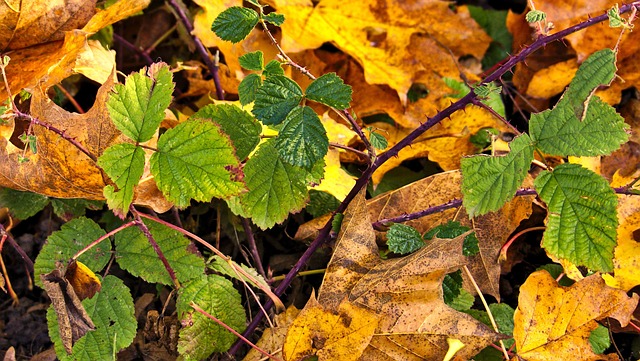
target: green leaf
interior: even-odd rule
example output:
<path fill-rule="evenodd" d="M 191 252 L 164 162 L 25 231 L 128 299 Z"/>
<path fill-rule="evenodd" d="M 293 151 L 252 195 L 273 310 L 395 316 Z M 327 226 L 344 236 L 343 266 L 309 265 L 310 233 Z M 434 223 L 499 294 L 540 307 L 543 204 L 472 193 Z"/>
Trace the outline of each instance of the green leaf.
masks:
<path fill-rule="evenodd" d="M 383 150 L 387 148 L 388 144 L 388 141 L 383 135 L 371 130 L 369 134 L 370 141 L 373 147 L 379 150 Z"/>
<path fill-rule="evenodd" d="M 188 360 L 199 360 L 208 358 L 213 352 L 226 352 L 236 340 L 236 336 L 231 333 L 215 322 L 193 309 L 190 305 L 191 301 L 230 327 L 241 333 L 245 328 L 246 318 L 240 295 L 229 280 L 217 275 L 203 275 L 186 284 L 180 291 L 176 304 L 179 317 L 184 326 L 180 329 L 178 345 L 178 350 L 181 356 Z"/>
<path fill-rule="evenodd" d="M 224 40 L 236 43 L 247 37 L 251 31 L 259 21 L 259 15 L 255 10 L 237 6 L 233 6 L 220 13 L 213 23 L 211 29 L 217 36 Z"/>
<path fill-rule="evenodd" d="M 336 73 L 327 73 L 316 79 L 306 88 L 306 98 L 340 110 L 347 109 L 352 99 L 352 90 L 350 86 L 345 84 L 341 78 Z"/>
<path fill-rule="evenodd" d="M 414 252 L 423 247 L 425 244 L 420 233 L 414 228 L 410 226 L 402 224 L 393 224 L 387 232 L 387 247 L 393 252 L 399 254 L 406 254 Z"/>
<path fill-rule="evenodd" d="M 492 314 L 500 332 L 500 333 L 511 336 L 513 335 L 513 328 L 514 326 L 513 317 L 515 310 L 508 305 L 500 303 L 502 304 L 490 304 L 489 308 Z M 504 360 L 502 352 L 491 347 L 487 347 L 474 357 L 474 360 L 481 361 L 499 361 Z M 492 328 L 492 324 L 486 311 L 471 309 L 463 311 L 488 326 Z M 502 340 L 506 348 L 510 348 L 516 342 L 512 339 Z"/>
<path fill-rule="evenodd" d="M 456 310 L 463 312 L 471 309 L 475 301 L 474 296 L 464 289 L 460 289 L 459 295 L 452 299 L 447 305 Z"/>
<path fill-rule="evenodd" d="M 309 195 L 310 199 L 309 203 L 305 209 L 310 214 L 315 218 L 316 218 L 333 211 L 337 209 L 341 202 L 334 196 L 330 194 L 325 192 L 312 189 L 309 191 Z"/>
<path fill-rule="evenodd" d="M 451 239 L 459 236 L 470 230 L 470 228 L 462 225 L 456 221 L 448 221 L 450 222 L 436 226 L 424 234 L 424 239 L 430 240 L 434 237 Z M 474 232 L 466 236 L 463 242 L 463 248 L 462 252 L 464 256 L 471 256 L 476 255 L 479 251 L 478 240 Z"/>
<path fill-rule="evenodd" d="M 468 9 L 471 16 L 485 31 L 493 40 L 491 43 L 482 60 L 483 69 L 488 69 L 507 57 L 512 48 L 512 43 L 513 39 L 511 34 L 507 28 L 506 22 L 508 11 L 504 10 L 500 10 L 484 9 L 481 7 L 469 5 Z"/>
<path fill-rule="evenodd" d="M 242 179 L 242 174 L 230 140 L 220 130 L 214 123 L 200 120 L 190 120 L 180 124 L 174 128 L 168 130 L 160 137 L 157 147 L 158 151 L 151 156 L 150 163 L 151 171 L 159 188 L 168 200 L 174 203 L 179 207 L 185 207 L 189 205 L 191 199 L 207 202 L 214 197 L 227 198 L 237 194 L 245 187 L 238 179 Z"/>
<path fill-rule="evenodd" d="M 597 174 L 576 164 L 561 164 L 555 168 L 553 172 L 544 171 L 535 180 L 534 185 L 540 197 L 548 206 L 547 228 L 544 233 L 542 245 L 549 253 L 559 258 L 566 259 L 577 265 L 583 265 L 593 270 L 607 272 L 613 271 L 612 257 L 616 242 L 616 232 L 618 224 L 617 213 L 617 199 L 614 191 L 610 187 L 605 179 Z"/>
<path fill-rule="evenodd" d="M 264 67 L 264 61 L 263 52 L 258 50 L 258 51 L 251 52 L 243 55 L 238 58 L 240 65 L 247 70 L 262 71 Z"/>
<path fill-rule="evenodd" d="M 72 220 L 64 224 L 58 231 L 54 232 L 48 237 L 47 242 L 43 247 L 35 261 L 34 266 L 34 282 L 40 287 L 42 287 L 41 274 L 47 274 L 56 268 L 56 262 L 60 262 L 66 266 L 71 257 L 90 243 L 103 236 L 105 232 L 98 224 L 91 220 L 83 217 Z M 77 259 L 94 272 L 100 271 L 107 263 L 111 256 L 111 246 L 109 241 L 105 240 L 96 246 L 91 248 Z"/>
<path fill-rule="evenodd" d="M 526 15 L 525 18 L 528 23 L 533 23 L 542 21 L 546 20 L 546 15 L 547 14 L 542 11 L 538 10 L 531 10 L 533 11 L 529 11 Z"/>
<path fill-rule="evenodd" d="M 66 199 L 50 198 L 54 213 L 65 221 L 69 221 L 74 218 L 84 215 L 87 209 L 94 210 L 99 210 L 103 208 L 105 202 L 101 201 L 88 200 L 79 198 Z"/>
<path fill-rule="evenodd" d="M 111 118 L 117 128 L 128 137 L 137 142 L 146 142 L 153 136 L 164 117 L 164 110 L 169 106 L 174 86 L 171 73 L 167 65 L 163 63 L 154 63 L 147 69 L 143 69 L 138 73 L 134 73 L 127 77 L 125 84 L 116 84 L 114 92 L 110 94 L 107 105 Z"/>
<path fill-rule="evenodd" d="M 244 281 L 248 284 L 253 285 L 254 283 L 245 276 L 237 272 L 227 261 L 223 259 L 219 256 L 215 255 L 210 260 L 211 262 L 206 266 L 210 269 L 222 275 L 227 276 L 231 278 Z M 254 268 L 251 268 L 243 264 L 239 265 L 235 262 L 231 260 L 232 263 L 239 267 L 252 276 L 256 280 L 263 285 L 267 287 L 270 287 L 268 283 L 264 279 Z"/>
<path fill-rule="evenodd" d="M 239 198 L 244 216 L 251 219 L 259 228 L 266 229 L 285 220 L 290 212 L 294 213 L 302 209 L 306 203 L 308 195 L 305 179 L 308 173 L 301 168 L 289 164 L 280 158 L 275 156 L 278 152 L 273 145 L 273 141 L 268 141 L 260 146 L 256 154 L 249 159 L 244 168 L 246 185 L 249 191 L 242 194 Z"/>
<path fill-rule="evenodd" d="M 48 311 L 47 316 L 49 334 L 53 342 L 58 358 L 62 361 L 79 361 L 112 360 L 119 350 L 123 349 L 131 344 L 136 334 L 137 324 L 134 314 L 134 304 L 129 290 L 119 278 L 109 275 L 102 280 L 102 288 L 92 299 L 85 299 L 82 303 L 87 313 L 97 328 L 88 332 L 74 344 L 72 354 L 68 355 L 65 350 L 60 337 L 56 315 L 51 306 Z"/>
<path fill-rule="evenodd" d="M 625 29 L 629 29 L 633 27 L 629 25 L 628 21 L 620 16 L 618 4 L 614 4 L 612 8 L 607 11 L 607 15 L 609 19 L 609 27 L 614 28 L 624 27 Z"/>
<path fill-rule="evenodd" d="M 535 270 L 544 270 L 548 272 L 553 278 L 557 280 L 561 275 L 563 275 L 561 279 L 557 281 L 560 286 L 568 287 L 574 284 L 575 282 L 569 278 L 564 274 L 564 270 L 562 266 L 558 264 L 554 263 L 551 263 L 540 266 Z"/>
<path fill-rule="evenodd" d="M 293 109 L 300 103 L 303 94 L 301 89 L 296 82 L 284 76 L 276 75 L 275 76 L 267 77 L 260 88 L 256 92 L 256 97 L 253 109 L 253 113 L 259 120 L 268 125 L 275 125 L 280 124 Z"/>
<path fill-rule="evenodd" d="M 282 14 L 274 13 L 273 12 L 264 16 L 263 19 L 268 22 L 276 26 L 281 26 L 284 22 L 286 17 Z"/>
<path fill-rule="evenodd" d="M 115 235 L 116 258 L 119 265 L 134 276 L 139 277 L 150 283 L 160 283 L 166 285 L 172 285 L 173 283 L 165 267 L 145 235 L 139 228 L 134 226 L 125 229 Z M 203 274 L 204 268 L 204 262 L 202 258 L 186 250 L 191 243 L 181 233 L 161 224 L 148 220 L 143 220 L 174 271 L 177 279 L 182 283 Z"/>
<path fill-rule="evenodd" d="M 596 97 L 592 97 L 588 107 L 586 115 L 582 121 L 576 117 L 572 109 L 559 103 L 556 108 L 532 115 L 530 121 L 530 128 L 531 136 L 541 150 L 549 155 L 568 156 L 590 156 L 607 155 L 618 149 L 624 143 L 629 139 L 626 131 L 628 127 L 623 118 L 610 106 Z"/>
<path fill-rule="evenodd" d="M 238 87 L 239 98 L 241 105 L 246 105 L 255 101 L 256 97 L 256 92 L 262 84 L 262 78 L 257 74 L 252 73 L 247 75 L 240 83 Z"/>
<path fill-rule="evenodd" d="M 202 108 L 199 111 L 192 115 L 190 119 L 205 119 L 210 120 L 220 126 L 222 130 L 231 140 L 235 148 L 235 152 L 238 159 L 243 160 L 252 152 L 259 143 L 262 126 L 255 120 L 251 114 L 234 105 L 228 104 L 220 104 L 216 105 L 209 105 Z"/>
<path fill-rule="evenodd" d="M 24 220 L 34 215 L 45 208 L 49 202 L 49 198 L 40 194 L 15 190 L 8 188 L 0 188 L 0 208 L 6 207 L 15 218 Z"/>
<path fill-rule="evenodd" d="M 576 118 L 583 119 L 587 102 L 597 88 L 601 85 L 608 85 L 613 80 L 616 70 L 616 53 L 610 49 L 604 49 L 594 53 L 582 63 L 561 99 L 556 107 L 560 107 L 567 106 L 574 110 Z"/>
<path fill-rule="evenodd" d="M 474 92 L 481 98 L 481 102 L 492 109 L 501 116 L 505 117 L 505 108 L 500 93 L 501 88 L 493 83 L 485 84 L 474 89 Z M 465 83 L 452 78 L 443 77 L 443 80 L 447 86 L 457 92 L 449 95 L 451 97 L 458 99 L 467 95 L 471 90 Z"/>
<path fill-rule="evenodd" d="M 458 297 L 462 288 L 462 275 L 460 269 L 458 271 L 445 275 L 442 285 L 443 293 L 443 299 L 446 304 L 450 304 L 454 299 Z"/>
<path fill-rule="evenodd" d="M 452 97 L 458 99 L 463 97 L 467 95 L 470 91 L 470 89 L 465 83 L 452 78 L 446 77 L 442 77 L 443 80 L 446 86 L 450 88 L 456 92 L 447 96 Z"/>
<path fill-rule="evenodd" d="M 597 328 L 591 331 L 589 338 L 589 342 L 594 353 L 601 354 L 605 352 L 611 345 L 611 341 L 608 328 L 599 324 L 598 324 Z"/>
<path fill-rule="evenodd" d="M 285 119 L 284 124 L 277 137 L 275 142 L 275 146 L 278 151 L 281 158 L 290 164 L 306 168 L 310 167 L 327 154 L 329 143 L 325 130 L 319 118 L 313 109 L 307 106 L 302 107 L 297 107 L 291 111 Z"/>
<path fill-rule="evenodd" d="M 145 156 L 143 148 L 127 143 L 120 143 L 107 148 L 98 160 L 98 164 L 113 181 L 119 189 L 117 192 L 111 184 L 104 187 L 104 194 L 108 205 L 118 216 L 123 217 L 127 213 L 134 196 L 134 188 L 138 183 L 144 171 Z"/>
<path fill-rule="evenodd" d="M 282 69 L 282 65 L 279 61 L 275 60 L 271 60 L 270 62 L 266 64 L 263 73 L 264 76 L 268 78 L 272 76 L 282 75 L 283 77 L 285 74 L 283 67 Z"/>
<path fill-rule="evenodd" d="M 475 133 L 470 136 L 469 141 L 480 149 L 484 149 L 492 144 L 493 138 L 501 133 L 495 128 L 490 127 L 482 128 Z"/>
<path fill-rule="evenodd" d="M 510 145 L 511 152 L 504 156 L 490 156 L 480 155 L 461 159 L 463 204 L 470 218 L 498 210 L 509 200 L 514 196 L 516 191 L 521 185 L 526 176 L 533 158 L 533 148 L 531 144 L 531 140 L 528 135 L 524 134 L 514 138 Z"/>

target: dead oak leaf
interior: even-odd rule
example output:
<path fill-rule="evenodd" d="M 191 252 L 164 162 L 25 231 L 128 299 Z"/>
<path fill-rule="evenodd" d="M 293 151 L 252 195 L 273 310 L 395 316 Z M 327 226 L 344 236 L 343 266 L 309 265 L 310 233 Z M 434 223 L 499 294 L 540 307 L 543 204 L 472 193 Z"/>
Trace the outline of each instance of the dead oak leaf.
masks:
<path fill-rule="evenodd" d="M 514 329 L 513 333 L 518 353 L 518 358 L 531 361 L 542 360 L 602 360 L 604 355 L 598 355 L 593 352 L 589 343 L 590 332 L 598 326 L 596 321 L 609 317 L 618 320 L 623 327 L 628 324 L 639 298 L 636 294 L 629 298 L 624 291 L 607 287 L 600 274 L 595 274 L 585 278 L 570 287 L 562 287 L 545 271 L 537 271 L 529 276 L 521 287 L 517 308 L 514 315 Z M 617 360 L 617 355 L 611 354 L 606 359 Z"/>

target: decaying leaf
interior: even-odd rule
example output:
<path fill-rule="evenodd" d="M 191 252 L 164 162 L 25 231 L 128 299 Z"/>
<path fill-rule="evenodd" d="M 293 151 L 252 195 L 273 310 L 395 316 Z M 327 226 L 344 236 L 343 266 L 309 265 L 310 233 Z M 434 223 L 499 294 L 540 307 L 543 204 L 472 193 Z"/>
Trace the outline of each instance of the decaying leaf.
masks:
<path fill-rule="evenodd" d="M 294 321 L 300 312 L 294 305 L 288 307 L 286 311 L 275 316 L 274 321 L 275 327 L 266 329 L 260 339 L 255 345 L 259 347 L 263 350 L 271 354 L 277 354 L 282 351 L 282 347 L 289 327 Z M 243 360 L 244 361 L 259 361 L 264 359 L 264 355 L 252 348 L 247 354 Z"/>
<path fill-rule="evenodd" d="M 613 262 L 614 266 L 614 275 L 602 275 L 609 286 L 618 288 L 627 291 L 640 284 L 640 200 L 638 196 L 630 195 L 618 195 L 618 216 L 619 224 L 617 232 L 617 244 L 615 249 Z"/>
<path fill-rule="evenodd" d="M 614 354 L 604 356 L 595 354 L 589 344 L 590 332 L 598 326 L 597 321 L 610 317 L 618 320 L 623 327 L 627 325 L 639 299 L 638 294 L 628 297 L 624 291 L 611 288 L 606 285 L 600 274 L 591 275 L 569 287 L 560 287 L 547 271 L 538 271 L 530 275 L 521 288 L 516 311 L 514 317 L 514 335 L 519 358 L 531 361 L 540 360 L 618 360 L 618 356 Z"/>
<path fill-rule="evenodd" d="M 449 347 L 447 339 L 457 339 L 467 345 L 455 355 L 459 360 L 468 359 L 484 347 L 501 337 L 469 316 L 454 310 L 444 304 L 441 284 L 445 275 L 463 265 L 466 259 L 462 254 L 462 242 L 467 233 L 453 239 L 435 239 L 422 249 L 406 257 L 387 260 L 379 258 L 371 221 L 366 211 L 369 206 L 361 193 L 354 200 L 346 211 L 336 246 L 316 301 L 311 300 L 293 324 L 301 326 L 307 334 L 301 338 L 299 328 L 290 328 L 284 347 L 287 360 L 293 360 L 303 356 L 316 355 L 322 360 L 336 359 L 353 360 L 396 360 L 443 359 Z M 324 342 L 333 338 L 331 327 L 317 324 L 323 319 L 334 325 L 343 324 L 346 333 L 364 332 L 346 346 L 337 340 L 328 344 Z M 353 315 L 359 315 L 361 322 L 358 327 L 350 330 Z M 369 328 L 374 328 L 373 334 L 369 336 Z"/>
<path fill-rule="evenodd" d="M 67 266 L 64 275 L 65 278 L 69 283 L 73 289 L 79 300 L 83 300 L 86 298 L 92 298 L 101 288 L 101 282 L 89 268 L 80 262 L 72 259 Z"/>
<path fill-rule="evenodd" d="M 64 347 L 67 353 L 71 355 L 73 345 L 77 340 L 83 336 L 89 331 L 95 329 L 95 325 L 88 315 L 70 283 L 63 276 L 60 270 L 56 269 L 48 274 L 40 275 L 45 289 L 51 300 L 53 308 L 57 316 L 60 335 Z"/>

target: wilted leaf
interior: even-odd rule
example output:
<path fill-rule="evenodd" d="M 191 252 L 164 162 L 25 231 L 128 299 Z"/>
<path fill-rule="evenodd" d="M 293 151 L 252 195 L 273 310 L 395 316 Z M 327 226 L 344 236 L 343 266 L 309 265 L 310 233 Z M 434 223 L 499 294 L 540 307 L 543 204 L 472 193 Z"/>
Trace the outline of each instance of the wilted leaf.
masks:
<path fill-rule="evenodd" d="M 286 312 L 278 314 L 274 318 L 275 327 L 266 329 L 259 340 L 256 344 L 257 346 L 271 354 L 281 352 L 288 329 L 300 312 L 295 306 L 292 305 L 287 308 Z M 263 361 L 264 355 L 252 348 L 247 354 L 243 360 L 244 361 Z"/>
<path fill-rule="evenodd" d="M 638 302 L 638 294 L 628 297 L 624 291 L 613 289 L 606 286 L 600 274 L 595 274 L 584 279 L 569 287 L 559 287 L 553 278 L 545 271 L 537 271 L 529 276 L 520 289 L 518 304 L 514 317 L 514 336 L 519 357 L 532 361 L 541 360 L 556 360 L 575 359 L 579 356 L 579 360 L 601 360 L 603 355 L 597 355 L 592 351 L 588 341 L 591 331 L 597 327 L 597 321 L 609 317 L 614 318 L 626 327 Z M 614 353 L 606 359 L 618 359 Z"/>

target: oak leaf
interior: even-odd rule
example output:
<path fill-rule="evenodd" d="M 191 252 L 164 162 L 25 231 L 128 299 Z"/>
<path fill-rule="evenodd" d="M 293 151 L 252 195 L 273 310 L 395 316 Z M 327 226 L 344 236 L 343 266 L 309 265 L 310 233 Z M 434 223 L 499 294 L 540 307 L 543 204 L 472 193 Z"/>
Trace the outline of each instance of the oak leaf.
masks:
<path fill-rule="evenodd" d="M 453 239 L 436 239 L 420 250 L 406 257 L 387 260 L 380 260 L 363 191 L 354 200 L 346 211 L 333 255 L 328 267 L 316 301 L 311 301 L 294 322 L 314 331 L 303 341 L 295 328 L 290 329 L 283 349 L 293 348 L 303 342 L 308 346 L 294 354 L 298 357 L 315 354 L 322 360 L 329 355 L 334 359 L 370 360 L 442 359 L 449 349 L 447 339 L 457 339 L 467 345 L 456 354 L 456 359 L 468 359 L 480 350 L 501 337 L 476 320 L 445 305 L 442 296 L 442 280 L 446 274 L 464 265 L 466 259 L 462 254 L 462 242 L 467 233 Z M 346 347 L 333 343 L 337 350 L 325 351 L 325 340 L 333 339 L 332 330 L 317 324 L 321 315 L 325 318 L 332 318 L 334 326 L 341 322 L 348 328 L 354 321 L 349 318 L 355 315 L 362 315 L 361 324 L 349 332 L 363 331 L 361 337 Z M 369 341 L 369 327 L 375 329 Z"/>
<path fill-rule="evenodd" d="M 537 271 L 529 276 L 520 289 L 518 304 L 514 317 L 514 336 L 518 353 L 518 359 L 534 360 L 602 360 L 604 355 L 594 354 L 589 343 L 590 332 L 598 326 L 598 321 L 608 317 L 615 318 L 623 327 L 627 325 L 639 299 L 638 294 L 628 297 L 624 291 L 611 288 L 606 285 L 600 274 L 591 275 L 569 287 L 560 287 L 547 271 Z M 605 355 L 608 360 L 618 360 L 617 354 Z"/>

